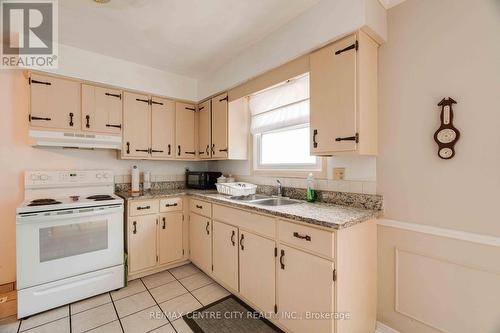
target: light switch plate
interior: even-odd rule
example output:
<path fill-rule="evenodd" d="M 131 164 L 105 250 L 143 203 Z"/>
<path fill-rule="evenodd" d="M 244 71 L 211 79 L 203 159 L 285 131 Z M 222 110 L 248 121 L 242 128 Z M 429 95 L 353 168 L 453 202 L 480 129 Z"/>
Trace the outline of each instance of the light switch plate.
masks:
<path fill-rule="evenodd" d="M 345 168 L 333 168 L 333 179 L 336 180 L 344 180 L 345 178 Z"/>

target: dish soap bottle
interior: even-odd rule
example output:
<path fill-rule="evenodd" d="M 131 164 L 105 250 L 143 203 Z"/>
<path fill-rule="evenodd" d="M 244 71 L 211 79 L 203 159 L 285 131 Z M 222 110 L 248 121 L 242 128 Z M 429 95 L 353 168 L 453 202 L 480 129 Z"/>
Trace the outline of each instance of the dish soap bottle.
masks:
<path fill-rule="evenodd" d="M 312 173 L 309 173 L 307 180 L 307 201 L 310 202 L 314 202 L 316 198 L 316 194 L 314 188 L 314 178 Z"/>

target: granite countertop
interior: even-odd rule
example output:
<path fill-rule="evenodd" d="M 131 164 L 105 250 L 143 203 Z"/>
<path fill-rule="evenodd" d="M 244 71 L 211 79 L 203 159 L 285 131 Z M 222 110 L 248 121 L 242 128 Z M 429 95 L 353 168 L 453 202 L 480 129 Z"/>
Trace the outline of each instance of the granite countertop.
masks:
<path fill-rule="evenodd" d="M 378 210 L 372 210 L 332 204 L 326 203 L 311 203 L 301 200 L 295 200 L 296 204 L 277 206 L 264 206 L 253 203 L 231 200 L 229 196 L 218 193 L 212 190 L 172 189 L 166 190 L 144 192 L 134 194 L 126 192 L 117 192 L 118 195 L 126 200 L 133 200 L 156 199 L 183 195 L 187 195 L 214 203 L 219 203 L 263 213 L 316 225 L 333 229 L 343 229 L 368 220 L 380 217 L 383 211 Z"/>

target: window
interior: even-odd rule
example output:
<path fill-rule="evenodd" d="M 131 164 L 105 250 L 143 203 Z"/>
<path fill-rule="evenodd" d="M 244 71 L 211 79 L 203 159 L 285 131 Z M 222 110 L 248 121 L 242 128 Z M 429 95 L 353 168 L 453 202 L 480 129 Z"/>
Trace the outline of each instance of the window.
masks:
<path fill-rule="evenodd" d="M 321 171 L 322 167 L 321 159 L 310 155 L 309 110 L 309 75 L 306 74 L 250 96 L 249 101 L 249 106 L 251 114 L 251 130 L 254 140 L 254 171 L 270 171 L 281 170 L 301 173 L 315 171 Z"/>

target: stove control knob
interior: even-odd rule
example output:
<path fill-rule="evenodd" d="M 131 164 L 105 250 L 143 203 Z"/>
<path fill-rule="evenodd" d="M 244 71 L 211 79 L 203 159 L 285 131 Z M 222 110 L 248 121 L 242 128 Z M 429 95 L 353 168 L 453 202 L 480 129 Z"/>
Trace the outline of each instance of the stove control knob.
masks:
<path fill-rule="evenodd" d="M 43 173 L 40 177 L 40 179 L 44 181 L 47 180 L 48 180 L 48 176 L 44 174 Z"/>
<path fill-rule="evenodd" d="M 97 179 L 101 179 L 102 178 L 102 174 L 98 173 L 97 172 L 96 177 Z"/>

